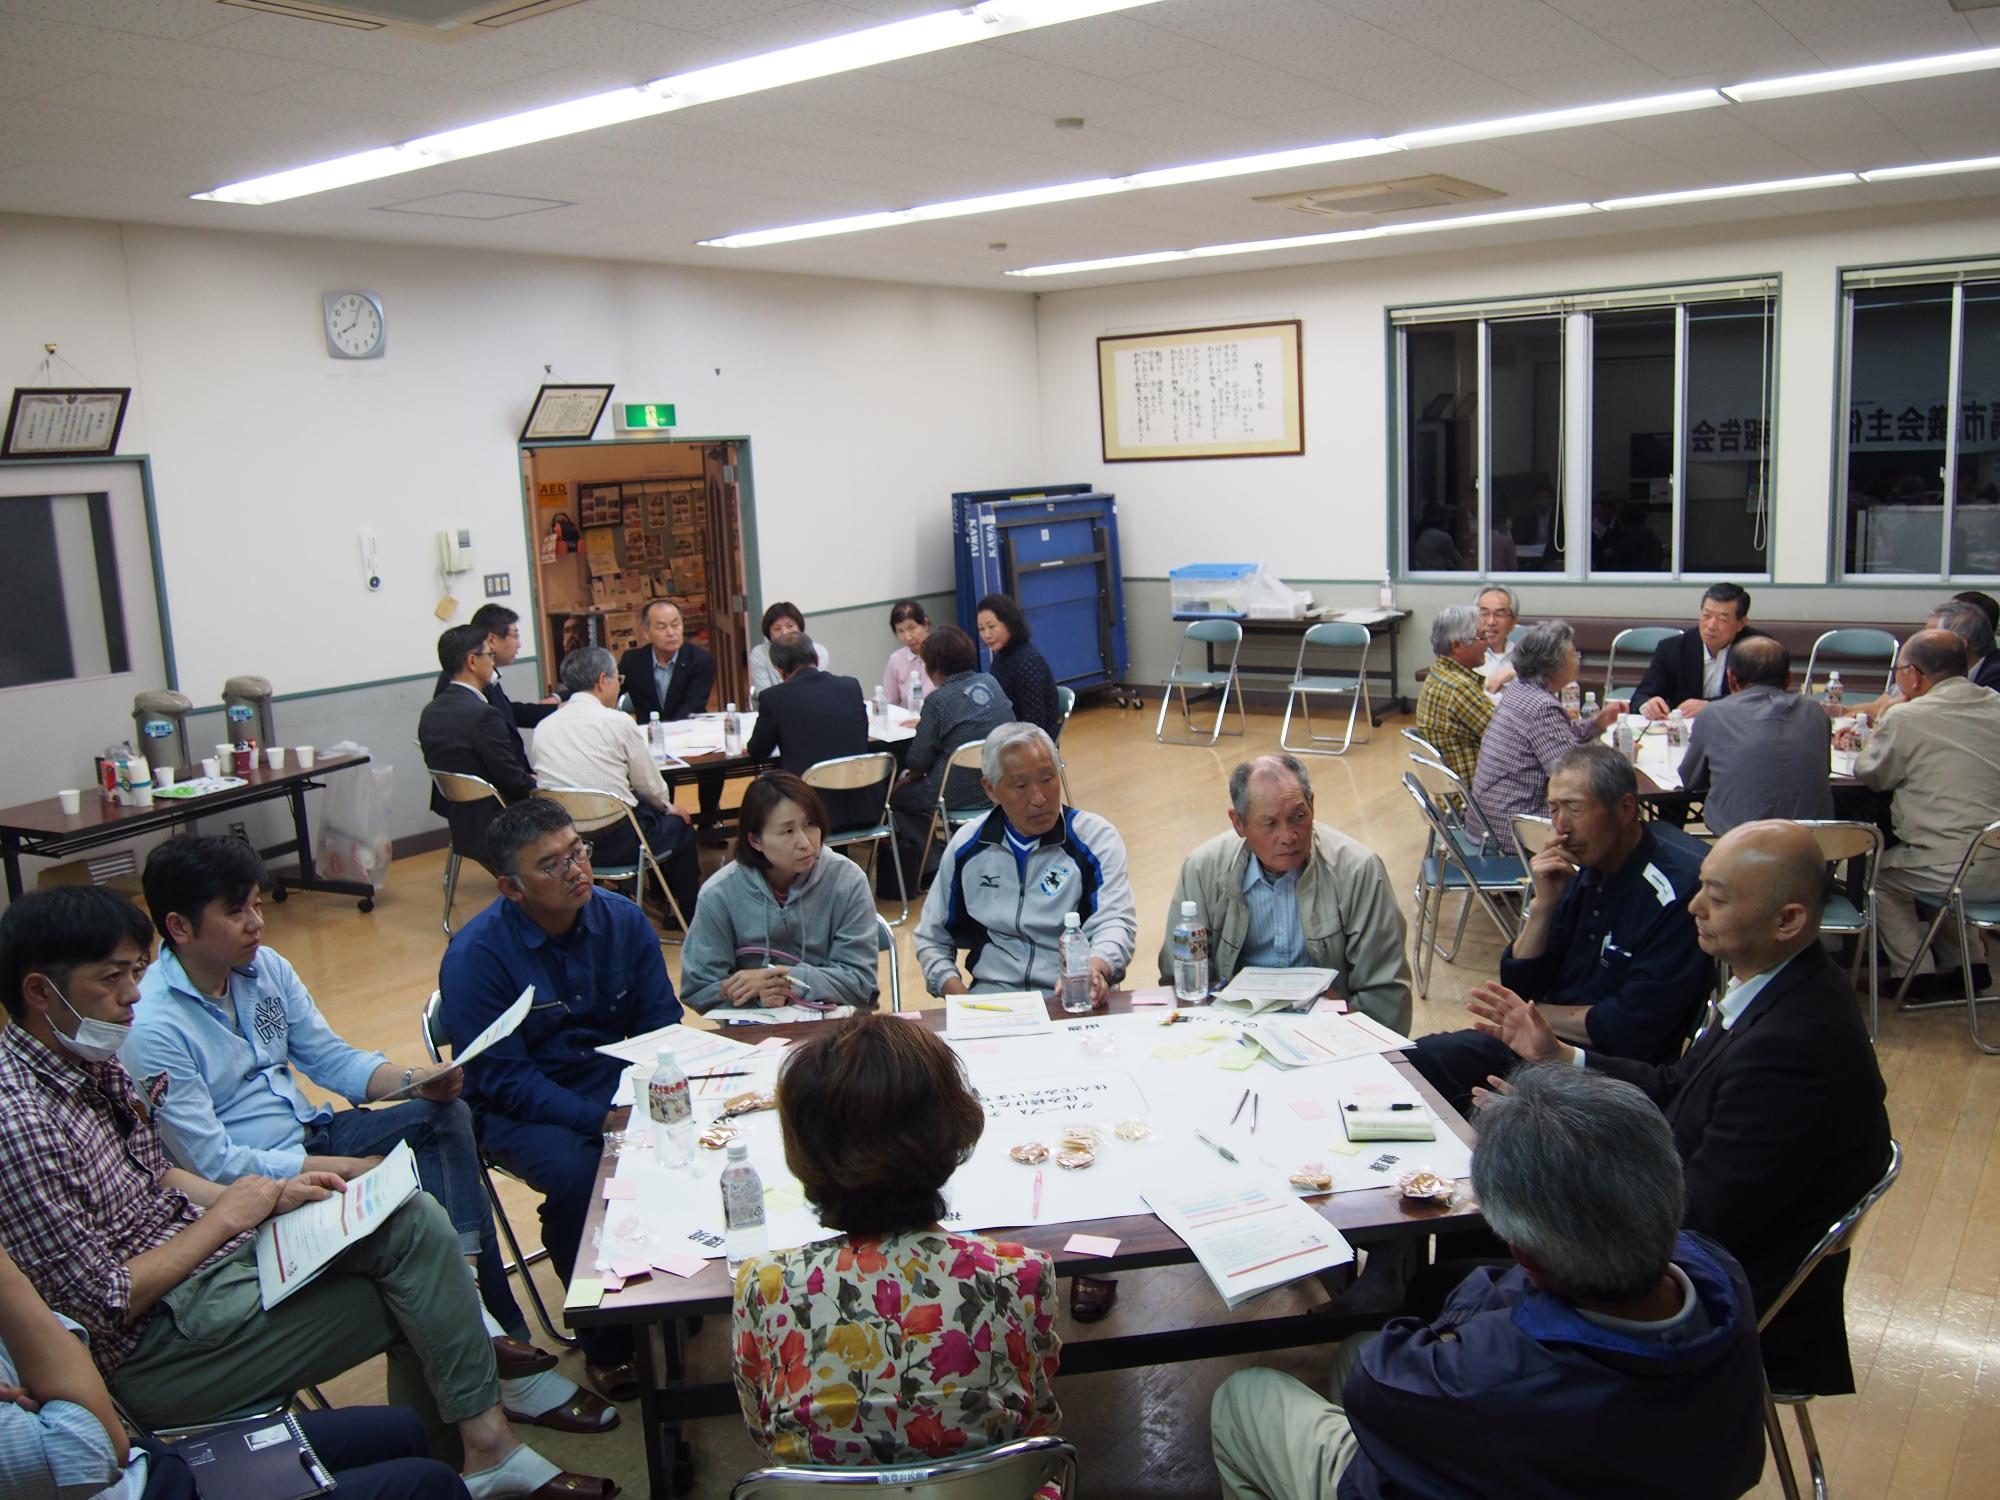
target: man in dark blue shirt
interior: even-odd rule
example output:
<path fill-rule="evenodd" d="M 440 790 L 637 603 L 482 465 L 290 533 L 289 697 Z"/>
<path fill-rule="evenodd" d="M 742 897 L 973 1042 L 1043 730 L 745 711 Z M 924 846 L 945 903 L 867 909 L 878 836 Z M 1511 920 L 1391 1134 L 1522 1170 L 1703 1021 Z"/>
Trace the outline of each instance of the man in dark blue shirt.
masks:
<path fill-rule="evenodd" d="M 573 1273 L 622 1063 L 595 1048 L 677 1023 L 683 1014 L 664 965 L 657 935 L 638 905 L 619 894 L 595 890 L 587 847 L 565 810 L 549 799 L 529 798 L 504 809 L 488 829 L 488 849 L 502 896 L 454 935 L 441 965 L 442 1022 L 455 1049 L 467 1045 L 531 984 L 536 994 L 521 1028 L 465 1067 L 465 1097 L 474 1109 L 485 1151 L 542 1193 L 543 1241 L 566 1284 Z M 584 1330 L 580 1337 L 590 1378 L 607 1397 L 623 1400 L 636 1389 L 630 1330 Z"/>
<path fill-rule="evenodd" d="M 1676 828 L 1639 821 L 1635 776 L 1631 764 L 1609 747 L 1589 743 L 1564 755 L 1551 775 L 1547 794 L 1554 835 L 1532 862 L 1533 900 L 1520 932 L 1501 959 L 1499 983 L 1537 1006 L 1559 1037 L 1604 1054 L 1662 1064 L 1678 1054 L 1716 981 L 1715 962 L 1700 949 L 1688 903 L 1697 888 L 1705 846 Z M 1412 1062 L 1454 1105 L 1464 1110 L 1472 1088 L 1514 1067 L 1514 1053 L 1490 1036 L 1467 1030 L 1423 1037 L 1409 1055 Z"/>

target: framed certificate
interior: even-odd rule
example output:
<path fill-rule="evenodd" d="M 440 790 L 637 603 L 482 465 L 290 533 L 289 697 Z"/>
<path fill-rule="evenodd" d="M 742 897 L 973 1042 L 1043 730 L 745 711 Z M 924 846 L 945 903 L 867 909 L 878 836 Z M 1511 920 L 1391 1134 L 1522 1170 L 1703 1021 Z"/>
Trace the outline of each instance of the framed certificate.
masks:
<path fill-rule="evenodd" d="M 34 388 L 16 388 L 0 447 L 0 458 L 83 456 L 112 456 L 115 452 L 131 390 L 127 388 Z"/>
<path fill-rule="evenodd" d="M 613 389 L 612 383 L 600 384 L 542 384 L 518 440 L 522 443 L 540 441 L 589 440 Z"/>

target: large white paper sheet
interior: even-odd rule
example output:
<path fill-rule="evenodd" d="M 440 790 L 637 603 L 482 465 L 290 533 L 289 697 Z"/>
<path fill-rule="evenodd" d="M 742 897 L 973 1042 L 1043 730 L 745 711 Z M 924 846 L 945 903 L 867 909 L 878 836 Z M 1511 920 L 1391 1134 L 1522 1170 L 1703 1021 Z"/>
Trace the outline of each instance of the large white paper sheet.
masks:
<path fill-rule="evenodd" d="M 255 1249 L 262 1306 L 268 1311 L 310 1282 L 344 1249 L 373 1233 L 405 1201 L 417 1191 L 419 1183 L 414 1156 L 406 1142 L 400 1142 L 376 1168 L 348 1182 L 343 1193 L 300 1206 L 261 1224 L 256 1232 Z"/>

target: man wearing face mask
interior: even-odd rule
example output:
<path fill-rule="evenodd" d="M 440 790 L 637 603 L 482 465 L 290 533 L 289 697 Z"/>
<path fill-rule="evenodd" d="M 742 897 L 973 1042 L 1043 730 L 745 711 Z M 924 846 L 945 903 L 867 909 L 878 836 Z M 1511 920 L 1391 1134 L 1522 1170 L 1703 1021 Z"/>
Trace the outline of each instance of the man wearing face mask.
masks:
<path fill-rule="evenodd" d="M 146 1428 L 215 1420 L 281 1393 L 323 1381 L 379 1353 L 389 1353 L 388 1394 L 439 1428 L 452 1423 L 464 1453 L 464 1485 L 475 1500 L 549 1493 L 608 1495 L 610 1482 L 567 1476 L 513 1438 L 500 1403 L 496 1366 L 455 1232 L 435 1199 L 417 1193 L 383 1219 L 376 1231 L 335 1257 L 317 1278 L 269 1311 L 262 1307 L 252 1233 L 262 1221 L 345 1189 L 334 1173 L 303 1173 L 283 1181 L 252 1174 L 224 1187 L 171 1165 L 116 1052 L 126 1040 L 151 948 L 151 923 L 131 902 L 101 887 L 65 887 L 19 897 L 0 918 L 0 997 L 12 1021 L 0 1034 L 0 1241 L 47 1305 L 86 1330 L 93 1359 L 123 1411 Z"/>

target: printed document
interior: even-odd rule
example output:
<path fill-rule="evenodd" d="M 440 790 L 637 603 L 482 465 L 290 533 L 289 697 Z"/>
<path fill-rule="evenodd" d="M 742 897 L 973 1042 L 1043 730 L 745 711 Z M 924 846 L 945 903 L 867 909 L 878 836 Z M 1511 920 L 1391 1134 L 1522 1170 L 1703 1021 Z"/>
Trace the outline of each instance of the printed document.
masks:
<path fill-rule="evenodd" d="M 477 1058 L 497 1043 L 516 1031 L 531 1009 L 535 988 L 531 985 L 463 1049 L 455 1053 L 449 1067 L 456 1067 Z M 432 1073 L 412 1081 L 408 1088 L 400 1088 L 382 1096 L 377 1102 L 387 1102 L 411 1097 L 438 1074 Z"/>
<path fill-rule="evenodd" d="M 946 1037 L 953 1042 L 1048 1033 L 1054 1029 L 1041 992 L 1019 992 L 954 995 L 946 998 Z"/>
<path fill-rule="evenodd" d="M 344 1192 L 300 1206 L 264 1222 L 256 1231 L 255 1249 L 262 1305 L 268 1311 L 312 1280 L 341 1252 L 374 1232 L 399 1207 L 420 1188 L 414 1156 L 406 1142 L 401 1142 L 375 1169 L 347 1183 Z"/>
<path fill-rule="evenodd" d="M 1354 1254 L 1342 1236 L 1315 1210 L 1254 1180 L 1248 1170 L 1210 1176 L 1200 1182 L 1146 1190 L 1145 1202 L 1166 1226 L 1186 1242 L 1229 1308 L 1314 1272 L 1350 1262 Z"/>

